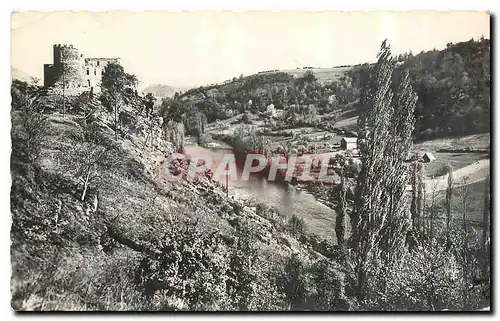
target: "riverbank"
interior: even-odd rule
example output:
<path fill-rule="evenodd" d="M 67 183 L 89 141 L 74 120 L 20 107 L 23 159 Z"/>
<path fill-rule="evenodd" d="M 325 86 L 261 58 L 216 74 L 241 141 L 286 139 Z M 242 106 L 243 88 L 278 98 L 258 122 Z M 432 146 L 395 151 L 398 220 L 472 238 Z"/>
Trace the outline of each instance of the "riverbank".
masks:
<path fill-rule="evenodd" d="M 294 214 L 303 219 L 307 223 L 309 233 L 318 235 L 320 238 L 330 240 L 331 243 L 335 238 L 334 228 L 336 215 L 325 199 L 318 200 L 316 197 L 307 191 L 301 189 L 299 185 L 294 185 L 281 181 L 268 181 L 266 177 L 256 174 L 251 174 L 248 181 L 234 180 L 229 179 L 227 183 L 229 188 L 228 197 L 241 201 L 247 204 L 265 204 L 279 211 L 286 219 L 290 219 Z M 185 147 L 185 151 L 188 156 L 193 157 L 203 155 L 209 155 L 212 159 L 212 169 L 215 171 L 226 154 L 234 152 L 230 149 L 224 148 L 208 148 L 200 146 L 196 144 L 192 144 Z M 244 162 L 237 162 L 236 174 L 237 178 L 241 177 L 243 170 L 243 166 Z M 212 178 L 224 187 L 226 183 L 226 176 Z M 227 147 L 222 141 L 219 146 Z"/>

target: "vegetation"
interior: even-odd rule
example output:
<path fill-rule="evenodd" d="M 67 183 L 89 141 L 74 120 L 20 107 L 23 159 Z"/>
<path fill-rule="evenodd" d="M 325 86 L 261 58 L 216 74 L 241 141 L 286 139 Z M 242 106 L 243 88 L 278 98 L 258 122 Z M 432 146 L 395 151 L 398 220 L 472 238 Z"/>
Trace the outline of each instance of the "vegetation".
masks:
<path fill-rule="evenodd" d="M 103 94 L 101 97 L 103 104 L 114 111 L 114 118 L 115 140 L 117 140 L 117 137 L 120 126 L 119 118 L 120 112 L 120 105 L 122 104 L 126 94 L 130 94 L 130 91 L 137 85 L 137 78 L 133 75 L 125 73 L 123 67 L 116 63 L 110 63 L 105 68 L 102 77 L 102 84 Z"/>
<path fill-rule="evenodd" d="M 481 39 L 458 43 L 449 43 L 445 49 L 428 51 L 417 54 L 407 53 L 394 58 L 397 64 L 392 75 L 394 87 L 407 70 L 418 98 L 415 110 L 415 131 L 412 137 L 417 140 L 426 140 L 444 137 L 461 136 L 477 133 L 489 132 L 490 108 L 490 39 Z M 362 89 L 372 66 L 365 64 L 351 67 L 338 79 L 326 82 L 318 80 L 312 71 L 308 70 L 301 77 L 295 78 L 290 73 L 280 72 L 260 73 L 252 76 L 236 78 L 225 84 L 207 86 L 189 90 L 173 99 L 166 99 L 169 105 L 178 105 L 183 114 L 192 107 L 196 107 L 195 119 L 199 117 L 196 113 L 204 114 L 208 123 L 246 112 L 257 114 L 266 112 L 267 107 L 272 104 L 276 110 L 283 111 L 290 125 L 310 124 L 314 125 L 321 119 L 336 120 L 341 113 L 350 112 L 351 117 L 359 115 L 368 107 L 360 101 Z"/>
<path fill-rule="evenodd" d="M 351 221 L 354 228 L 353 243 L 359 264 L 355 267 L 360 299 L 364 299 L 368 291 L 370 274 L 377 274 L 375 270 L 378 266 L 389 265 L 399 253 L 404 244 L 406 232 L 404 191 L 406 184 L 407 169 L 404 162 L 409 151 L 414 123 L 413 114 L 417 97 L 410 86 L 408 73 L 403 77 L 396 93 L 391 92 L 391 83 L 394 66 L 389 47 L 383 42 L 378 61 L 374 67 L 362 93 L 360 103 L 370 107 L 358 120 L 360 134 L 359 143 L 362 165 L 357 184 L 354 206 Z"/>
<path fill-rule="evenodd" d="M 44 106 L 39 103 L 36 94 L 26 91 L 27 92 L 15 94 L 19 96 L 17 96 L 13 105 L 13 110 L 17 111 L 19 115 L 17 128 L 13 128 L 13 139 L 16 143 L 14 151 L 20 158 L 34 164 L 40 156 L 42 146 L 41 145 L 47 132 L 47 117 L 44 113 Z"/>
<path fill-rule="evenodd" d="M 62 310 L 73 309 L 96 310 L 286 310 L 288 302 L 282 281 L 286 276 L 281 262 L 287 260 L 292 251 L 314 262 L 322 256 L 318 253 L 311 254 L 272 210 L 268 208 L 269 219 L 262 220 L 255 211 L 243 208 L 242 204 L 225 198 L 225 192 L 215 183 L 204 177 L 195 183 L 185 182 L 172 183 L 156 180 L 155 173 L 158 169 L 155 160 L 175 151 L 176 146 L 180 146 L 184 134 L 183 123 L 174 121 L 151 132 L 152 139 L 145 134 L 151 120 L 142 111 L 149 99 L 125 92 L 121 97 L 120 115 L 133 115 L 133 120 L 121 124 L 121 139 L 114 140 L 115 109 L 110 109 L 96 100 L 67 97 L 67 115 L 60 116 L 59 96 L 43 93 L 40 88 L 16 87 L 12 115 L 13 122 L 12 187 L 12 307 L 17 310 Z M 304 232 L 302 220 L 293 230 Z M 179 171 L 187 171 L 187 165 L 180 163 Z M 151 145 L 141 144 L 148 139 L 153 140 Z M 271 239 L 280 240 L 277 249 Z M 167 135 L 170 124 L 174 133 Z"/>
<path fill-rule="evenodd" d="M 338 263 L 345 267 L 347 281 L 346 292 L 355 298 L 359 308 L 390 310 L 398 309 L 419 310 L 434 310 L 447 309 L 468 310 L 489 304 L 489 278 L 486 266 L 488 259 L 481 240 L 472 234 L 469 224 L 462 214 L 467 211 L 468 196 L 465 185 L 461 189 L 461 210 L 455 214 L 452 207 L 453 197 L 453 179 L 450 171 L 443 211 L 437 209 L 435 193 L 431 194 L 431 208 L 424 209 L 426 202 L 422 187 L 423 167 L 413 165 L 413 198 L 411 204 L 405 200 L 404 192 L 407 181 L 408 165 L 404 161 L 409 151 L 414 122 L 413 113 L 417 98 L 410 85 L 408 73 L 404 72 L 402 77 L 394 78 L 395 64 L 388 47 L 384 41 L 377 63 L 370 68 L 370 72 L 364 82 L 360 103 L 368 107 L 358 121 L 362 166 L 350 207 L 352 232 L 346 249 L 339 247 L 344 254 L 339 257 Z M 339 241 L 346 237 L 342 218 L 337 224 Z M 335 199 L 339 213 L 345 212 L 346 201 Z M 460 213 L 461 220 L 453 219 Z M 391 85 L 398 78 L 400 83 Z M 392 87 L 398 89 L 393 95 Z M 441 213 L 446 224 L 442 223 Z M 430 216 L 430 229 L 427 220 Z"/>
<path fill-rule="evenodd" d="M 299 79 L 281 71 L 236 78 L 231 83 L 198 88 L 162 101 L 159 111 L 152 96 L 141 97 L 133 88 L 137 78 L 126 73 L 120 65 L 109 65 L 103 76 L 103 91 L 97 100 L 87 93 L 64 100 L 65 117 L 61 117 L 61 97 L 21 82 L 12 83 L 12 229 L 12 307 L 17 310 L 335 310 L 471 310 L 490 305 L 489 181 L 481 191 L 482 211 L 479 237 L 467 217 L 472 197 L 470 189 L 454 187 L 451 170 L 444 203 L 438 201 L 439 193 L 423 191 L 424 166 L 406 163 L 415 129 L 434 129 L 428 113 L 427 101 L 418 96 L 423 89 L 415 79 L 419 64 L 407 65 L 410 58 L 405 57 L 400 65 L 384 41 L 376 65 L 356 67 L 335 82 L 323 84 L 309 70 Z M 165 181 L 161 175 L 165 157 L 183 150 L 185 134 L 195 135 L 207 142 L 206 125 L 237 113 L 246 115 L 245 123 L 260 115 L 269 120 L 272 108 L 290 111 L 287 116 L 291 126 L 315 125 L 324 113 L 352 112 L 351 107 L 359 101 L 359 126 L 360 166 L 349 157 L 337 156 L 329 162 L 342 181 L 327 192 L 338 219 L 333 230 L 335 241 L 324 240 L 311 233 L 311 224 L 294 212 L 286 220 L 282 213 L 262 203 L 251 206 L 227 197 L 220 185 L 203 175 L 196 181 Z M 442 53 L 447 59 L 429 65 L 441 65 L 441 85 L 448 84 L 449 64 L 461 61 L 458 57 L 476 57 L 462 62 L 472 80 L 481 73 L 469 73 L 471 66 L 479 68 L 480 50 L 468 51 L 463 48 L 487 46 L 485 40 L 450 46 Z M 268 140 L 250 124 L 239 124 L 234 136 L 228 138 L 236 151 L 255 151 L 266 155 L 271 152 Z M 443 94 L 457 98 L 440 107 L 444 114 L 454 112 L 477 113 L 462 106 L 479 103 L 486 79 L 468 86 L 466 99 L 450 85 Z M 188 158 L 169 164 L 176 173 L 185 174 L 191 162 Z M 413 184 L 413 200 L 405 199 L 407 183 Z M 458 134 L 458 125 L 445 135 Z M 280 128 L 289 137 L 295 132 Z M 152 122 L 159 115 L 163 123 Z M 424 59 L 425 53 L 413 60 Z"/>
<path fill-rule="evenodd" d="M 414 55 L 410 53 L 401 55 L 396 59 L 401 62 L 394 76 L 397 78 L 402 70 L 409 70 L 414 88 L 419 98 L 416 107 L 416 138 L 424 140 L 453 136 L 462 136 L 475 133 L 489 132 L 490 108 L 490 39 L 482 39 L 458 43 L 449 43 L 444 50 L 434 50 Z M 353 78 L 354 86 L 361 83 L 363 78 L 367 73 L 368 64 L 353 68 L 349 73 Z M 358 108 L 361 110 L 365 107 L 360 103 Z"/>

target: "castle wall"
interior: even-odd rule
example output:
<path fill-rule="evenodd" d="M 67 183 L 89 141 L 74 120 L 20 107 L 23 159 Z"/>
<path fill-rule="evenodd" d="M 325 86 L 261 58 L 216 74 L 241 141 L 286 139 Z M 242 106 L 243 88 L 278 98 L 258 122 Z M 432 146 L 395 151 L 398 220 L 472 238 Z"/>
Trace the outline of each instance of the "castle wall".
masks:
<path fill-rule="evenodd" d="M 53 46 L 53 54 L 54 64 L 44 64 L 44 87 L 53 87 L 53 90 L 62 92 L 64 84 L 64 91 L 70 95 L 77 94 L 86 91 L 92 90 L 97 93 L 101 91 L 101 85 L 102 75 L 106 66 L 110 63 L 119 63 L 119 58 L 86 58 L 80 53 L 78 49 L 71 45 L 62 45 L 58 44 Z"/>
<path fill-rule="evenodd" d="M 53 86 L 55 83 L 55 68 L 53 64 L 44 64 L 44 86 L 47 87 Z"/>
<path fill-rule="evenodd" d="M 85 61 L 83 55 L 76 48 L 71 45 L 55 45 L 54 48 L 55 86 L 61 87 L 64 85 L 66 89 L 75 89 L 85 87 L 84 74 L 84 63 Z"/>
<path fill-rule="evenodd" d="M 100 92 L 101 88 L 102 75 L 103 75 L 106 66 L 110 63 L 118 63 L 120 59 L 116 58 L 85 58 L 85 74 L 87 85 L 93 88 L 94 92 Z"/>

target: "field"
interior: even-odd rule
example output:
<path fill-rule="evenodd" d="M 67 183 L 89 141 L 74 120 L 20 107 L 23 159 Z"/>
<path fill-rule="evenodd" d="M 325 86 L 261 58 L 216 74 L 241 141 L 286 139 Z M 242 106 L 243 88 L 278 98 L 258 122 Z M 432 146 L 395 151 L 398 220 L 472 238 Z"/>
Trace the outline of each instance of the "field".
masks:
<path fill-rule="evenodd" d="M 489 134 L 477 134 L 462 137 L 439 139 L 422 142 L 414 145 L 412 149 L 414 153 L 432 152 L 437 160 L 425 164 L 425 173 L 428 178 L 442 176 L 438 185 L 445 185 L 446 166 L 451 165 L 454 171 L 455 180 L 460 182 L 464 178 L 468 177 L 470 183 L 484 180 L 490 174 L 489 153 L 465 152 L 461 152 L 461 150 L 489 150 L 490 142 L 490 138 Z M 457 152 L 440 152 L 441 149 L 450 150 L 457 150 Z M 445 188 L 440 186 L 439 189 Z"/>
<path fill-rule="evenodd" d="M 463 197 L 462 199 L 463 188 L 465 189 L 467 196 L 467 202 L 466 208 L 467 210 L 466 219 L 472 221 L 477 222 L 481 222 L 483 217 L 484 205 L 485 181 L 471 184 L 464 187 L 456 187 L 453 194 L 452 211 L 457 216 L 461 216 L 463 209 Z"/>
<path fill-rule="evenodd" d="M 469 148 L 475 150 L 489 150 L 490 146 L 490 133 L 485 133 L 483 134 L 479 134 L 453 138 L 445 138 L 432 140 L 419 143 L 414 146 L 414 150 L 425 150 L 436 151 L 440 149 L 465 149 Z"/>
<path fill-rule="evenodd" d="M 334 127 L 344 129 L 349 131 L 353 131 L 357 130 L 357 122 L 359 117 L 357 116 L 353 116 L 355 117 L 350 117 L 339 121 L 335 123 Z"/>
<path fill-rule="evenodd" d="M 489 159 L 488 155 L 484 153 L 434 153 L 436 160 L 432 162 L 425 164 L 426 174 L 429 178 L 439 173 L 449 164 L 456 170 L 470 165 L 480 160 Z"/>
<path fill-rule="evenodd" d="M 333 68 L 325 68 L 303 69 L 299 69 L 281 70 L 281 72 L 285 72 L 293 75 L 297 77 L 302 77 L 306 71 L 310 71 L 314 74 L 318 81 L 322 83 L 326 83 L 331 82 L 337 80 L 343 76 L 346 72 L 353 68 L 351 67 L 337 67 Z"/>
<path fill-rule="evenodd" d="M 315 76 L 317 80 L 321 83 L 328 83 L 340 79 L 348 71 L 354 67 L 350 66 L 347 66 L 345 67 L 321 68 L 317 68 L 305 69 L 301 68 L 293 69 L 287 69 L 279 70 L 275 71 L 265 72 L 265 74 L 271 74 L 281 72 L 287 73 L 293 76 L 298 78 L 303 76 L 307 71 L 311 71 Z"/>

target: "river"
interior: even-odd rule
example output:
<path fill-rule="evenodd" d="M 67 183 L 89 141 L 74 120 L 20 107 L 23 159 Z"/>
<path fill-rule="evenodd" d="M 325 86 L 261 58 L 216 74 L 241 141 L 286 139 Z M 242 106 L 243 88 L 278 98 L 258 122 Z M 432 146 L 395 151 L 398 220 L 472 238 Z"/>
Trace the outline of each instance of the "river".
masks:
<path fill-rule="evenodd" d="M 290 217 L 294 214 L 305 220 L 308 228 L 308 232 L 314 233 L 323 238 L 328 239 L 333 239 L 334 235 L 335 217 L 335 211 L 316 200 L 316 198 L 310 194 L 296 189 L 283 183 L 268 181 L 267 178 L 259 176 L 251 176 L 249 181 L 243 181 L 239 180 L 243 169 L 237 166 L 237 176 L 238 180 L 228 180 L 229 192 L 229 196 L 237 199 L 266 204 L 275 208 L 285 216 Z M 214 172 L 226 153 L 233 154 L 231 147 L 223 142 L 217 142 L 217 147 L 211 148 L 207 148 L 192 144 L 186 146 L 185 149 L 186 154 L 192 157 L 206 155 L 210 155 L 212 159 L 212 169 Z M 225 185 L 226 183 L 226 176 L 213 177 Z"/>

